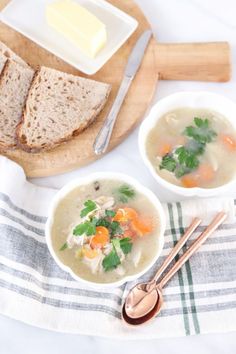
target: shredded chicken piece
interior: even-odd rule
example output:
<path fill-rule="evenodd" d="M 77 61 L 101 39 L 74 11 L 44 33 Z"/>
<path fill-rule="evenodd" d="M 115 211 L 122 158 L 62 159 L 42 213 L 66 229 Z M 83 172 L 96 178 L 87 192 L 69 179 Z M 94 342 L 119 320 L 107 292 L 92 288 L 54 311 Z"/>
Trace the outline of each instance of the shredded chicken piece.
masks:
<path fill-rule="evenodd" d="M 125 270 L 123 266 L 119 265 L 114 271 L 115 272 L 120 276 L 123 276 L 125 274 Z"/>
<path fill-rule="evenodd" d="M 91 259 L 91 258 L 84 257 L 83 260 L 84 263 L 90 268 L 92 273 L 94 274 L 103 271 L 102 263 L 104 256 L 100 250 L 98 250 L 98 256 L 94 258 Z"/>
<path fill-rule="evenodd" d="M 134 243 L 130 254 L 128 255 L 128 259 L 132 261 L 135 267 L 137 267 L 141 259 L 142 249 L 141 251 L 141 246 Z"/>
<path fill-rule="evenodd" d="M 113 207 L 115 203 L 115 201 L 113 197 L 103 196 L 101 196 L 96 199 L 95 200 L 96 204 L 98 204 L 101 209 L 107 209 Z"/>

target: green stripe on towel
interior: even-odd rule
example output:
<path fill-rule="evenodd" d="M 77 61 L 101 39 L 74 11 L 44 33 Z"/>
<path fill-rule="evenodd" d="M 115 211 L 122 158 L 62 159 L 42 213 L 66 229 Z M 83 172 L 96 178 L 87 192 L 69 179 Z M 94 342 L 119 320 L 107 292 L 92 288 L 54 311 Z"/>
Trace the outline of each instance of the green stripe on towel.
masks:
<path fill-rule="evenodd" d="M 184 286 L 182 270 L 180 269 L 178 272 L 178 277 L 180 289 L 180 295 L 183 313 L 184 326 L 186 335 L 190 335 L 190 328 L 188 314 L 187 308 L 186 299 L 184 291 Z M 174 221 L 173 212 L 173 208 L 172 204 L 168 203 L 167 206 L 168 206 L 168 210 L 170 223 L 171 230 L 173 241 L 174 246 L 175 246 L 178 240 L 177 238 L 175 226 Z M 179 258 L 179 255 L 176 255 L 175 260 L 176 262 Z"/>
<path fill-rule="evenodd" d="M 195 299 L 193 285 L 193 281 L 191 269 L 189 259 L 185 264 L 189 288 L 189 294 L 191 306 L 191 310 L 192 316 L 195 332 L 195 334 L 199 334 L 200 333 L 200 329 L 195 302 Z M 182 208 L 181 203 L 177 202 L 176 204 L 178 213 L 178 219 L 180 235 L 182 236 L 183 235 L 185 231 L 183 225 L 183 221 Z M 187 248 L 186 243 L 183 247 L 183 251 L 186 251 Z"/>

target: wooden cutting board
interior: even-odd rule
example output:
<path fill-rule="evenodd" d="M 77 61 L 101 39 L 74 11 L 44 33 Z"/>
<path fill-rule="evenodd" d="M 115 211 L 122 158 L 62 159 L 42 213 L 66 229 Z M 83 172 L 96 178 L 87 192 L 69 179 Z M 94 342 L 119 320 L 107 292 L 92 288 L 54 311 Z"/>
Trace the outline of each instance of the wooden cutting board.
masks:
<path fill-rule="evenodd" d="M 158 44 L 153 37 L 144 56 L 141 67 L 133 82 L 119 114 L 113 133 L 109 147 L 110 150 L 121 143 L 137 125 L 143 117 L 151 102 L 156 86 L 158 78 L 163 79 L 217 81 L 228 81 L 230 74 L 229 45 L 224 42 L 219 43 L 169 44 Z M 124 69 L 131 51 L 141 33 L 151 27 L 140 9 L 133 0 L 108 0 L 114 5 L 137 19 L 139 23 L 138 29 L 98 73 L 92 76 L 93 79 L 106 82 L 112 84 L 112 90 L 107 104 L 102 112 L 93 124 L 76 138 L 48 152 L 32 154 L 17 150 L 8 151 L 5 155 L 20 164 L 28 177 L 40 177 L 58 174 L 70 171 L 84 165 L 88 164 L 99 157 L 94 154 L 92 147 L 96 136 L 102 124 L 112 105 L 123 77 Z M 77 70 L 2 23 L 0 23 L 0 39 L 30 64 L 34 69 L 39 65 L 47 66 L 77 75 L 86 76 Z M 0 10 L 7 4 L 10 0 L 0 0 Z"/>

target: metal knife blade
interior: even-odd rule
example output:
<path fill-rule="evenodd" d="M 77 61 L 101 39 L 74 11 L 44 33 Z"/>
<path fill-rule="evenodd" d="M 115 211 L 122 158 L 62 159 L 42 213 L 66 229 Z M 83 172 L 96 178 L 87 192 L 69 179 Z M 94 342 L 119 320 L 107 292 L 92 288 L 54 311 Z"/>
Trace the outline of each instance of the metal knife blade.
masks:
<path fill-rule="evenodd" d="M 145 50 L 147 46 L 152 35 L 152 31 L 151 30 L 147 30 L 140 36 L 133 49 L 129 57 L 128 62 L 125 69 L 125 75 L 129 77 L 134 77 L 139 68 L 140 65 L 142 61 Z"/>
<path fill-rule="evenodd" d="M 98 155 L 104 153 L 108 147 L 112 132 L 117 116 L 134 77 L 139 68 L 141 63 L 147 46 L 152 35 L 152 30 L 147 30 L 140 36 L 135 45 L 129 57 L 128 62 L 126 66 L 124 76 L 120 86 L 119 90 L 112 107 L 105 121 L 96 138 L 93 146 L 94 152 Z"/>

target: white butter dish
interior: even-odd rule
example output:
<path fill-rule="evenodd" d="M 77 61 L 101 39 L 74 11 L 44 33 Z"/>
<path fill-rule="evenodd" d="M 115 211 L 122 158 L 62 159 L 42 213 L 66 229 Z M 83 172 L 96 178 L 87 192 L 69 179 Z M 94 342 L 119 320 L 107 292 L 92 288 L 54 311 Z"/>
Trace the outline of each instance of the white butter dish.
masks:
<path fill-rule="evenodd" d="M 62 59 L 84 73 L 90 75 L 95 74 L 111 57 L 115 53 L 137 28 L 138 22 L 132 17 L 113 6 L 109 3 L 103 0 L 74 0 L 83 6 L 96 16 L 106 25 L 107 33 L 107 42 L 104 48 L 99 52 L 95 58 L 90 58 L 83 53 L 80 49 L 53 29 L 47 24 L 46 17 L 46 6 L 54 1 L 52 0 L 13 0 L 0 12 L 0 20 L 6 24 Z"/>

